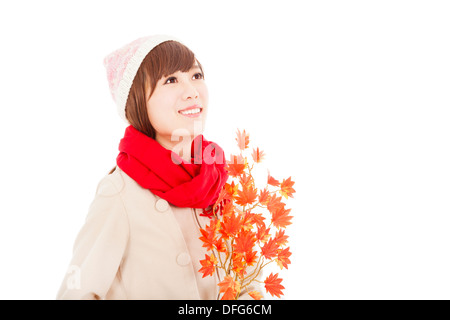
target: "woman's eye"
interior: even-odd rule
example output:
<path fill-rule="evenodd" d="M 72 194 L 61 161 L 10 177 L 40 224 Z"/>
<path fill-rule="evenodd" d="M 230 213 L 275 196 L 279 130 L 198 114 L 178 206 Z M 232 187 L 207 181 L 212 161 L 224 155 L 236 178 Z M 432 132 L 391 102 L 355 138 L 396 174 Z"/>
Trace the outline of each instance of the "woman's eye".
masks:
<path fill-rule="evenodd" d="M 196 79 L 203 79 L 203 74 L 201 73 L 196 73 L 193 77 Z"/>
<path fill-rule="evenodd" d="M 169 83 L 173 83 L 177 80 L 176 79 L 175 77 L 170 77 L 166 80 L 165 84 Z"/>

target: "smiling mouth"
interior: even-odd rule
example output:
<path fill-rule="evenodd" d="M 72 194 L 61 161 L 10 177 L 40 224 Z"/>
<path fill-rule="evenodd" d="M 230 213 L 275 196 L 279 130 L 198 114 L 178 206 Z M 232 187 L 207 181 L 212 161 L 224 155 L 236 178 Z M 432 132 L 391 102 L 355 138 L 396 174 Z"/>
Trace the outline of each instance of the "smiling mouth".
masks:
<path fill-rule="evenodd" d="M 198 107 L 194 108 L 186 110 L 181 110 L 177 112 L 179 113 L 186 116 L 194 116 L 198 115 L 202 112 L 202 108 Z"/>

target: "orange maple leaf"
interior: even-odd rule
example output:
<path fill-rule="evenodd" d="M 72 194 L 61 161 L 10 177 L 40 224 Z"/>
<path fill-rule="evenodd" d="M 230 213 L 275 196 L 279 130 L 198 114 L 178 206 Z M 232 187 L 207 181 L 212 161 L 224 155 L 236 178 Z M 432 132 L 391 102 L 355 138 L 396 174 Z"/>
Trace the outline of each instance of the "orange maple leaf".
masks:
<path fill-rule="evenodd" d="M 223 240 L 223 237 L 221 237 L 221 238 L 215 241 L 214 244 L 215 247 L 218 252 L 226 252 L 227 250 L 227 248 Z"/>
<path fill-rule="evenodd" d="M 224 239 L 228 239 L 230 236 L 234 236 L 239 230 L 241 227 L 241 220 L 239 216 L 238 216 L 233 212 L 228 215 L 223 217 L 223 221 L 219 224 L 221 225 L 220 232 L 223 236 Z"/>
<path fill-rule="evenodd" d="M 212 250 L 215 244 L 216 240 L 216 233 L 218 226 L 216 221 L 215 220 L 211 220 L 209 225 L 205 226 L 205 229 L 200 229 L 202 236 L 198 238 L 203 242 L 203 247 L 207 248 L 207 250 Z"/>
<path fill-rule="evenodd" d="M 203 247 L 207 248 L 208 251 L 213 249 L 214 248 L 215 238 L 215 233 L 209 233 L 203 229 L 200 229 L 202 236 L 198 238 L 203 242 Z"/>
<path fill-rule="evenodd" d="M 245 273 L 246 273 L 246 267 L 243 259 L 244 257 L 244 255 L 239 253 L 233 253 L 232 258 L 232 266 L 233 264 L 232 270 L 242 278 L 243 278 Z"/>
<path fill-rule="evenodd" d="M 218 198 L 215 203 L 215 205 L 217 205 L 221 203 L 222 201 L 227 200 L 231 200 L 231 196 L 232 197 L 228 192 L 226 184 L 220 191 Z"/>
<path fill-rule="evenodd" d="M 291 209 L 279 208 L 273 212 L 272 213 L 272 219 L 273 225 L 277 228 L 284 228 L 288 225 L 292 224 L 293 223 L 289 221 L 292 219 L 292 216 L 289 216 L 289 211 L 290 213 Z"/>
<path fill-rule="evenodd" d="M 293 195 L 291 195 L 297 191 L 291 187 L 293 186 L 295 182 L 293 181 L 291 181 L 291 177 L 287 178 L 289 179 L 283 179 L 283 180 L 280 185 L 280 192 L 287 200 L 289 196 L 290 197 L 293 198 Z"/>
<path fill-rule="evenodd" d="M 243 173 L 246 166 L 245 161 L 241 155 L 230 155 L 230 160 L 228 160 L 227 159 L 225 168 L 230 176 L 235 177 L 236 177 Z"/>
<path fill-rule="evenodd" d="M 288 268 L 288 266 L 286 266 L 292 262 L 289 259 L 289 255 L 290 257 L 292 253 L 289 251 L 289 247 L 279 251 L 278 254 L 276 261 L 279 266 L 282 269 L 284 266 L 287 270 Z"/>
<path fill-rule="evenodd" d="M 249 140 L 249 136 L 244 129 L 242 133 L 241 133 L 239 129 L 237 131 L 237 136 L 236 140 L 239 148 L 241 150 L 248 148 Z"/>
<path fill-rule="evenodd" d="M 203 274 L 202 278 L 203 278 L 209 275 L 212 276 L 215 270 L 215 266 L 217 263 L 218 262 L 214 255 L 212 254 L 209 256 L 205 254 L 205 259 L 201 260 L 200 261 L 200 262 L 202 266 L 198 271 Z"/>
<path fill-rule="evenodd" d="M 289 236 L 285 235 L 285 230 L 283 229 L 278 231 L 277 231 L 275 235 L 274 240 L 277 244 L 277 245 L 282 246 L 286 244 L 287 242 L 288 237 Z"/>
<path fill-rule="evenodd" d="M 223 191 L 224 189 L 225 191 L 228 195 L 229 198 L 231 198 L 237 195 L 237 191 L 239 186 L 234 183 L 234 181 L 232 181 L 231 184 L 226 183 L 224 187 L 225 188 L 221 190 Z"/>
<path fill-rule="evenodd" d="M 221 300 L 236 300 L 236 295 L 235 291 L 231 288 L 229 288 L 224 291 L 224 295 L 222 296 Z"/>
<path fill-rule="evenodd" d="M 260 203 L 263 204 L 263 205 L 268 203 L 269 199 L 269 192 L 267 188 L 263 189 L 265 190 L 260 190 L 260 193 L 258 197 Z"/>
<path fill-rule="evenodd" d="M 277 195 L 275 194 L 271 196 L 270 196 L 267 204 L 267 208 L 269 211 L 272 214 L 279 209 L 280 209 L 284 208 L 285 204 L 282 201 L 281 195 L 280 197 L 275 196 Z"/>
<path fill-rule="evenodd" d="M 259 191 L 251 186 L 246 188 L 245 189 L 244 187 L 242 191 L 238 189 L 238 194 L 235 198 L 236 200 L 236 204 L 243 206 L 250 204 L 252 204 L 257 198 L 257 191 Z"/>
<path fill-rule="evenodd" d="M 229 201 L 225 203 L 225 204 L 222 208 L 221 212 L 224 217 L 230 215 L 233 211 L 234 213 L 234 206 L 233 202 Z"/>
<path fill-rule="evenodd" d="M 257 227 L 265 225 L 264 221 L 265 219 L 262 214 L 249 213 L 251 223 L 256 225 Z"/>
<path fill-rule="evenodd" d="M 247 210 L 243 213 L 242 218 L 242 226 L 244 231 L 247 231 L 252 229 L 253 227 L 253 213 L 252 213 L 248 210 Z"/>
<path fill-rule="evenodd" d="M 238 233 L 238 234 L 235 238 L 234 248 L 234 252 L 237 253 L 241 253 L 243 254 L 247 252 L 251 252 L 253 248 L 255 240 L 256 240 L 255 235 L 256 234 L 250 231 L 242 231 Z"/>
<path fill-rule="evenodd" d="M 270 235 L 270 228 L 266 229 L 265 223 L 263 226 L 258 227 L 257 233 L 256 236 L 257 240 L 262 242 L 264 243 L 269 239 Z"/>
<path fill-rule="evenodd" d="M 263 297 L 261 293 L 257 291 L 251 291 L 247 293 L 254 299 L 257 300 L 261 300 L 262 296 Z"/>
<path fill-rule="evenodd" d="M 266 259 L 270 259 L 276 257 L 278 252 L 277 251 L 279 247 L 273 238 L 271 238 L 265 243 L 263 247 L 261 247 L 261 253 Z"/>
<path fill-rule="evenodd" d="M 240 184 L 241 184 L 243 188 L 247 188 L 252 186 L 253 184 L 253 177 L 250 175 L 248 175 L 244 172 L 239 178 Z"/>
<path fill-rule="evenodd" d="M 252 157 L 253 159 L 256 163 L 260 163 L 263 159 L 265 155 L 263 151 L 261 150 L 260 152 L 259 148 L 255 148 L 257 149 L 253 149 Z"/>
<path fill-rule="evenodd" d="M 278 187 L 280 184 L 281 183 L 270 175 L 270 171 L 268 174 L 268 179 L 267 183 L 273 186 Z"/>
<path fill-rule="evenodd" d="M 244 256 L 244 259 L 248 267 L 249 266 L 253 266 L 255 263 L 257 259 L 257 251 L 247 251 Z"/>
<path fill-rule="evenodd" d="M 283 285 L 280 284 L 282 280 L 282 278 L 278 278 L 278 273 L 274 275 L 271 273 L 266 279 L 264 282 L 266 291 L 272 295 L 273 296 L 280 298 L 280 295 L 283 295 L 282 291 L 280 290 L 285 289 Z"/>
<path fill-rule="evenodd" d="M 219 292 L 224 294 L 221 299 L 222 300 L 232 300 L 236 299 L 237 294 L 240 292 L 240 283 L 232 279 L 234 278 L 230 276 L 225 276 L 223 281 L 218 283 L 219 289 L 220 287 Z"/>

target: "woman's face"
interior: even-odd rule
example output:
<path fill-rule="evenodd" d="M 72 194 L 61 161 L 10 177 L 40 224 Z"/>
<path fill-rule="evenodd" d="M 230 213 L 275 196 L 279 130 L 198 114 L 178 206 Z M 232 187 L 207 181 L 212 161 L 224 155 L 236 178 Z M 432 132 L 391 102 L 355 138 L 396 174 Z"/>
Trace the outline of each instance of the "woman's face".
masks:
<path fill-rule="evenodd" d="M 170 147 L 177 143 L 179 138 L 172 139 L 172 137 L 189 136 L 192 140 L 197 134 L 202 134 L 206 118 L 208 102 L 208 91 L 201 70 L 196 62 L 191 69 L 187 72 L 178 71 L 159 80 L 150 99 L 147 98 L 147 110 L 150 121 L 156 132 L 155 140 L 165 147 Z M 151 94 L 148 93 L 147 97 Z"/>

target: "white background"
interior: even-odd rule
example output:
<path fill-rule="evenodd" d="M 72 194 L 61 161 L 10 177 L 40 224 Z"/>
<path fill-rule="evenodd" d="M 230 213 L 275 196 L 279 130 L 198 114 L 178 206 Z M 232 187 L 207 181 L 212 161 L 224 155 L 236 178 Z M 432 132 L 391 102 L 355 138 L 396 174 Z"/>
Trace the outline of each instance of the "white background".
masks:
<path fill-rule="evenodd" d="M 3 1 L 0 6 L 1 58 L 0 175 L 0 299 L 54 299 L 70 260 L 73 241 L 84 220 L 98 182 L 114 165 L 125 124 L 118 116 L 109 92 L 102 60 L 107 54 L 137 37 L 159 33 L 171 34 L 183 40 L 197 55 L 203 65 L 210 94 L 210 108 L 205 137 L 220 144 L 227 151 L 233 149 L 235 130 L 239 128 L 248 130 L 253 145 L 262 148 L 267 154 L 265 165 L 277 179 L 292 177 L 297 194 L 287 202 L 295 217 L 287 232 L 291 236 L 292 264 L 279 274 L 284 280 L 286 299 L 450 299 L 450 150 L 450 43 L 450 4 L 445 1 L 128 1 Z"/>

